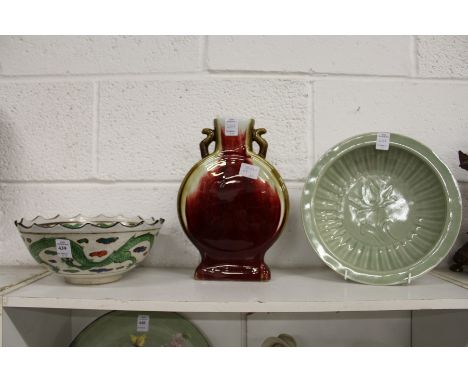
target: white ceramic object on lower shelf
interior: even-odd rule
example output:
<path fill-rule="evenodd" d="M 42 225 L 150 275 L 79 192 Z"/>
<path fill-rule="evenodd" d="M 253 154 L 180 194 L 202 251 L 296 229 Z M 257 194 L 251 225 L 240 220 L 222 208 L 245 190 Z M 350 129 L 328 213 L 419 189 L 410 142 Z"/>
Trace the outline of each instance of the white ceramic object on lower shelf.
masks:
<path fill-rule="evenodd" d="M 21 219 L 15 223 L 29 252 L 38 263 L 43 264 L 53 271 L 64 276 L 66 281 L 73 284 L 101 284 L 116 281 L 121 278 L 124 273 L 132 269 L 147 257 L 165 219 L 144 219 L 140 217 L 129 218 L 122 216 L 109 217 L 102 215 L 94 217 L 87 217 L 80 215 L 70 218 L 58 215 L 56 217 L 48 219 L 39 216 L 32 220 Z"/>
<path fill-rule="evenodd" d="M 271 337 L 266 338 L 263 342 L 261 346 L 264 347 L 297 347 L 297 344 L 295 339 L 291 336 L 283 333 L 284 334 L 280 334 L 276 337 L 273 336 Z"/>

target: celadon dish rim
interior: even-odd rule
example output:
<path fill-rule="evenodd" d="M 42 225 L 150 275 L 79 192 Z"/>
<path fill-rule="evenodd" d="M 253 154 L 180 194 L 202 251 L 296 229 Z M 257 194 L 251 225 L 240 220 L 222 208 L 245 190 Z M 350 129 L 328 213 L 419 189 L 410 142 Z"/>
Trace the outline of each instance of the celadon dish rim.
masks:
<path fill-rule="evenodd" d="M 339 143 L 327 151 L 317 162 L 309 174 L 304 185 L 301 200 L 301 213 L 304 230 L 311 246 L 321 259 L 331 268 L 345 278 L 364 284 L 377 285 L 392 285 L 409 283 L 414 279 L 428 272 L 439 264 L 447 255 L 456 241 L 460 229 L 462 218 L 462 204 L 461 197 L 457 182 L 447 165 L 430 149 L 421 143 L 407 136 L 391 133 L 390 138 L 390 147 L 397 147 L 407 151 L 421 159 L 437 176 L 442 186 L 445 196 L 447 211 L 444 227 L 440 236 L 432 250 L 413 265 L 401 268 L 390 273 L 372 272 L 364 273 L 341 263 L 340 258 L 331 252 L 321 237 L 313 213 L 313 208 L 310 204 L 314 200 L 315 190 L 322 176 L 333 163 L 342 156 L 357 149 L 371 145 L 375 146 L 377 133 L 373 132 L 351 137 Z"/>

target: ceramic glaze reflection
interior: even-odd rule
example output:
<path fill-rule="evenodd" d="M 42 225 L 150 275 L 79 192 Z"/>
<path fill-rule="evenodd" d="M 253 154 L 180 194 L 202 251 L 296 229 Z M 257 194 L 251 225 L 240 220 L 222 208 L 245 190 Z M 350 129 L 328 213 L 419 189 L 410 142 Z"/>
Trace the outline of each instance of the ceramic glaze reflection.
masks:
<path fill-rule="evenodd" d="M 288 198 L 286 189 L 280 177 L 264 159 L 252 151 L 252 141 L 255 134 L 253 127 L 253 120 L 246 120 L 239 123 L 238 135 L 232 136 L 226 134 L 224 120 L 216 120 L 215 129 L 217 140 L 215 151 L 200 162 L 190 171 L 181 186 L 179 193 L 179 217 L 187 235 L 200 252 L 202 260 L 195 273 L 195 278 L 207 280 L 270 280 L 270 270 L 264 262 L 265 253 L 277 239 L 284 224 L 287 211 Z M 240 174 L 240 168 L 244 164 L 258 167 L 258 176 L 251 178 Z"/>
<path fill-rule="evenodd" d="M 244 251 L 242 255 L 246 260 L 254 257 L 256 252 L 265 251 L 272 243 L 280 221 L 281 205 L 277 192 L 267 183 L 260 180 L 247 179 L 239 174 L 239 169 L 245 159 L 240 158 L 230 158 L 225 165 L 218 165 L 212 170 L 216 175 L 209 172 L 201 179 L 197 190 L 188 195 L 186 203 L 186 216 L 188 228 L 194 238 L 194 244 L 205 252 L 216 251 L 225 251 L 228 247 L 231 252 Z"/>
<path fill-rule="evenodd" d="M 377 244 L 382 244 L 399 240 L 397 233 L 392 231 L 392 228 L 398 226 L 394 223 L 407 222 L 410 208 L 413 202 L 407 200 L 393 185 L 391 179 L 387 177 L 370 176 L 360 178 L 350 189 L 345 201 L 348 210 L 345 213 L 345 218 L 349 219 L 359 230 L 359 235 L 365 236 L 369 236 L 368 239 L 373 238 Z"/>
<path fill-rule="evenodd" d="M 314 206 L 317 227 L 326 247 L 338 256 L 343 264 L 363 269 L 371 269 L 381 272 L 398 269 L 416 263 L 436 245 L 446 222 L 447 208 L 443 186 L 436 173 L 426 166 L 421 159 L 405 150 L 394 147 L 387 152 L 377 151 L 372 145 L 344 154 L 331 165 L 319 181 L 316 189 Z"/>

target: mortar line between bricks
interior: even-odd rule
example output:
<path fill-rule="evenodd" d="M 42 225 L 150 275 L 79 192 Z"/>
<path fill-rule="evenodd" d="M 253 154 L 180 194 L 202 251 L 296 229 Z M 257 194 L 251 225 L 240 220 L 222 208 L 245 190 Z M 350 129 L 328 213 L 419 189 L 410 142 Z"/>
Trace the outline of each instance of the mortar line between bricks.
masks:
<path fill-rule="evenodd" d="M 463 78 L 447 77 L 419 77 L 388 75 L 358 74 L 334 73 L 313 73 L 291 72 L 277 72 L 271 71 L 267 72 L 247 71 L 217 71 L 209 70 L 205 72 L 198 71 L 196 72 L 152 73 L 117 73 L 95 74 L 67 74 L 45 75 L 6 75 L 0 76 L 0 83 L 17 83 L 22 82 L 26 83 L 51 82 L 70 82 L 103 81 L 135 81 L 170 80 L 174 81 L 193 80 L 222 79 L 265 79 L 314 80 L 327 80 L 331 81 L 342 80 L 369 81 L 402 81 L 426 83 L 444 83 L 451 84 L 468 83 L 468 77 Z"/>
<path fill-rule="evenodd" d="M 76 186 L 83 185 L 87 186 L 106 185 L 110 186 L 117 185 L 122 186 L 151 185 L 155 186 L 162 185 L 174 185 L 179 186 L 182 180 L 160 180 L 156 181 L 152 180 L 115 180 L 113 181 L 99 180 L 49 180 L 37 181 L 39 180 L 24 181 L 2 180 L 0 182 L 0 186 L 11 185 L 32 186 L 36 185 L 43 186 L 51 185 L 70 186 Z M 298 186 L 303 187 L 305 179 L 295 180 L 287 179 L 283 179 L 288 186 Z"/>
<path fill-rule="evenodd" d="M 334 74 L 312 75 L 302 75 L 304 76 L 292 75 L 289 76 L 285 74 L 281 75 L 261 75 L 257 74 L 247 75 L 233 75 L 227 76 L 227 74 L 222 76 L 213 76 L 213 78 L 226 79 L 256 79 L 299 80 L 308 81 L 306 80 L 319 81 L 345 81 L 378 82 L 406 82 L 413 83 L 458 84 L 464 84 L 468 83 L 468 78 L 448 78 L 426 77 L 422 77 L 384 76 L 362 75 Z"/>
<path fill-rule="evenodd" d="M 309 172 L 312 168 L 313 163 L 315 163 L 315 89 L 313 81 L 309 81 L 308 91 L 310 98 L 308 104 L 308 112 L 307 125 L 308 123 L 307 135 L 308 165 Z"/>
<path fill-rule="evenodd" d="M 207 73 L 208 73 L 208 36 L 205 35 L 200 37 L 201 41 L 200 43 L 200 47 L 201 53 L 200 51 L 201 61 L 201 68 L 202 72 Z"/>
<path fill-rule="evenodd" d="M 400 75 L 371 74 L 347 73 L 310 72 L 302 71 L 284 71 L 264 70 L 266 71 L 258 70 L 233 70 L 225 69 L 227 70 L 209 69 L 207 72 L 213 76 L 222 76 L 226 75 L 235 76 L 280 76 L 303 77 L 310 79 L 323 78 L 346 77 L 371 78 L 394 79 L 410 79 L 410 76 Z"/>
<path fill-rule="evenodd" d="M 376 81 L 396 81 L 448 83 L 464 83 L 468 82 L 468 77 L 419 77 L 392 75 L 362 74 L 334 73 L 306 73 L 300 72 L 250 71 L 218 71 L 208 70 L 212 78 L 230 79 L 245 78 L 259 79 L 263 78 L 272 79 L 289 79 L 316 80 L 328 80 L 332 81 L 337 80 Z"/>
<path fill-rule="evenodd" d="M 1 180 L 0 185 L 25 185 L 23 186 L 32 185 L 99 185 L 135 185 L 142 184 L 140 185 L 148 184 L 152 185 L 163 184 L 180 184 L 182 180 L 116 180 L 94 179 L 88 179 L 76 180 L 73 179 L 69 180 L 31 180 L 27 181 L 23 180 Z"/>
<path fill-rule="evenodd" d="M 417 44 L 418 44 L 417 40 L 417 36 L 411 36 L 411 42 L 410 46 L 411 52 L 410 51 L 411 65 L 411 73 L 414 78 L 417 78 L 419 72 L 418 63 L 418 49 Z"/>
<path fill-rule="evenodd" d="M 99 82 L 94 82 L 93 95 L 93 124 L 92 147 L 92 165 L 93 167 L 92 172 L 93 176 L 97 178 L 99 173 L 99 106 L 100 86 Z"/>

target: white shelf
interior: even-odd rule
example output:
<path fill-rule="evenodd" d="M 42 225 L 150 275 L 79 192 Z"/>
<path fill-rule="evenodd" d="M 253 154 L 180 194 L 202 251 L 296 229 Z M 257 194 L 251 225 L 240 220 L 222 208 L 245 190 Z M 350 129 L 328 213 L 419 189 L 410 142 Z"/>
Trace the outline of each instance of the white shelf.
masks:
<path fill-rule="evenodd" d="M 434 309 L 468 309 L 468 290 L 460 287 L 429 274 L 415 280 L 411 285 L 395 286 L 367 286 L 344 280 L 328 268 L 294 269 L 272 270 L 273 279 L 268 282 L 227 282 L 197 281 L 192 279 L 193 269 L 178 269 L 138 268 L 125 275 L 123 279 L 115 283 L 95 286 L 79 286 L 66 284 L 62 277 L 50 275 L 22 288 L 3 296 L 3 307 L 23 307 L 77 309 L 122 310 L 172 311 L 181 312 L 309 312 L 354 311 L 409 310 Z"/>
<path fill-rule="evenodd" d="M 45 268 L 38 266 L 0 266 L 0 295 L 8 293 L 15 289 L 28 284 L 36 280 L 45 276 L 49 273 Z"/>
<path fill-rule="evenodd" d="M 462 287 L 466 289 L 468 289 L 468 273 L 466 272 L 454 272 L 448 269 L 437 269 L 431 272 L 438 277 L 445 280 Z"/>

